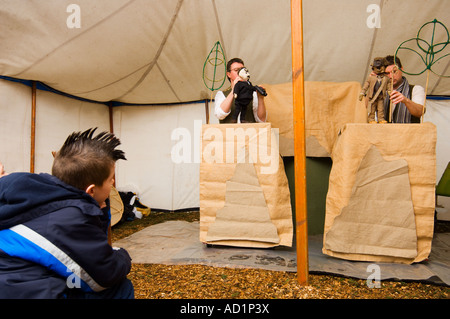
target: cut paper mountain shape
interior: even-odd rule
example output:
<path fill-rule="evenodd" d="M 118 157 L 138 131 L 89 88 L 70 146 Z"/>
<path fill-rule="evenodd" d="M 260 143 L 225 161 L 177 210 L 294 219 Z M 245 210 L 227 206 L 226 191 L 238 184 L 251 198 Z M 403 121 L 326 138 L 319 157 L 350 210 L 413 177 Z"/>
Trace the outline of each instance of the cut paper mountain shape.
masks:
<path fill-rule="evenodd" d="M 374 255 L 392 256 L 406 258 L 415 258 L 417 254 L 417 239 L 415 219 L 408 173 L 408 163 L 403 159 L 388 161 L 384 160 L 377 148 L 372 145 L 365 155 L 356 174 L 355 182 L 348 205 L 342 209 L 341 214 L 335 218 L 332 226 L 325 237 L 325 248 L 335 252 Z"/>
<path fill-rule="evenodd" d="M 272 223 L 268 207 L 253 164 L 254 163 L 237 163 L 233 177 L 226 182 L 225 206 L 217 211 L 215 221 L 209 226 L 206 238 L 207 242 L 211 242 L 233 240 L 260 242 L 275 244 L 280 242 L 276 226 Z"/>

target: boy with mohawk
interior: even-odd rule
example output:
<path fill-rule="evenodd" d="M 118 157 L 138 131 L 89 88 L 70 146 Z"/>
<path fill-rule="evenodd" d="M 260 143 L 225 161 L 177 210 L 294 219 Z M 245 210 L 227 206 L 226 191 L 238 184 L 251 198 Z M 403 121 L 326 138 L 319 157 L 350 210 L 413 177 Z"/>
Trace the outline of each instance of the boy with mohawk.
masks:
<path fill-rule="evenodd" d="M 109 213 L 102 211 L 114 181 L 115 162 L 120 159 L 126 160 L 124 151 L 114 149 L 121 143 L 113 134 L 104 132 L 94 136 L 95 128 L 82 132 L 75 132 L 70 135 L 55 156 L 51 174 L 11 173 L 0 172 L 0 299 L 2 298 L 134 298 L 134 288 L 127 276 L 131 268 L 131 259 L 126 250 L 113 248 L 108 244 L 107 231 L 109 224 Z M 0 163 L 0 171 L 4 168 Z"/>

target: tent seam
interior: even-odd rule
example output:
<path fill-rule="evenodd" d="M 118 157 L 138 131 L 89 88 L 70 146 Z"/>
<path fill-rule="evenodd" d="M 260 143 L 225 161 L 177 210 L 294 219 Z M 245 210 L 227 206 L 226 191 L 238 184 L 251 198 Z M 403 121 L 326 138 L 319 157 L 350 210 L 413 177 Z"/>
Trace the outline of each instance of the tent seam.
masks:
<path fill-rule="evenodd" d="M 144 80 L 153 68 L 157 63 L 157 61 L 162 52 L 164 47 L 176 21 L 180 10 L 184 0 L 179 0 L 176 7 L 174 15 L 173 15 L 171 20 L 167 31 L 163 38 L 161 43 L 155 56 L 145 71 L 140 78 L 130 89 L 120 96 L 114 99 L 118 100 L 122 98 L 131 92 L 139 86 Z"/>
<path fill-rule="evenodd" d="M 80 37 L 87 32 L 88 32 L 97 26 L 110 18 L 120 12 L 126 7 L 136 0 L 131 0 L 119 8 L 109 15 L 77 35 L 71 38 L 62 44 L 55 48 L 50 52 L 46 54 L 38 60 L 23 70 L 16 74 L 10 76 L 17 77 L 18 77 L 32 68 L 36 65 L 40 63 L 47 58 L 52 55 L 61 48 L 67 45 L 67 44 Z"/>
<path fill-rule="evenodd" d="M 226 52 L 225 45 L 223 38 L 222 31 L 222 29 L 220 23 L 218 14 L 216 5 L 215 0 L 212 0 L 212 1 L 216 23 L 219 35 L 220 43 L 222 44 L 222 48 L 224 52 L 225 60 L 227 56 Z"/>

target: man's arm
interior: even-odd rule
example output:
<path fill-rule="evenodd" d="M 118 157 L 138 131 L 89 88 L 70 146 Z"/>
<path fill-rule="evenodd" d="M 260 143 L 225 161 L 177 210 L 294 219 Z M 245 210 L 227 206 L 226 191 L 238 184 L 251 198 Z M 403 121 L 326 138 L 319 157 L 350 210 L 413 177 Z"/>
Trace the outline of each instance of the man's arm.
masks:
<path fill-rule="evenodd" d="M 394 104 L 398 103 L 403 102 L 408 109 L 411 114 L 416 117 L 421 117 L 425 112 L 423 103 L 425 98 L 425 94 L 423 89 L 419 86 L 415 86 L 413 89 L 413 94 L 412 99 L 409 99 L 399 92 L 394 90 L 391 94 L 390 98 Z M 418 102 L 422 100 L 423 102 Z"/>
<path fill-rule="evenodd" d="M 231 109 L 231 107 L 234 97 L 233 88 L 232 90 L 225 99 L 219 105 L 219 106 L 223 112 L 229 114 Z"/>
<path fill-rule="evenodd" d="M 257 115 L 258 119 L 262 122 L 265 122 L 266 120 L 266 109 L 264 100 L 264 96 L 263 96 L 259 93 L 257 93 L 258 106 L 257 111 Z"/>
<path fill-rule="evenodd" d="M 215 103 L 214 112 L 216 117 L 220 120 L 224 119 L 225 118 L 229 115 L 230 112 L 224 112 L 221 107 L 222 101 L 223 103 L 226 98 L 222 91 L 218 91 L 216 94 L 215 99 Z"/>
<path fill-rule="evenodd" d="M 228 95 L 225 100 L 222 101 L 219 105 L 222 111 L 228 115 L 230 113 L 231 107 L 234 97 L 234 88 L 236 84 L 237 83 L 241 80 L 239 77 L 235 77 L 237 78 L 232 82 L 231 83 L 231 91 Z"/>

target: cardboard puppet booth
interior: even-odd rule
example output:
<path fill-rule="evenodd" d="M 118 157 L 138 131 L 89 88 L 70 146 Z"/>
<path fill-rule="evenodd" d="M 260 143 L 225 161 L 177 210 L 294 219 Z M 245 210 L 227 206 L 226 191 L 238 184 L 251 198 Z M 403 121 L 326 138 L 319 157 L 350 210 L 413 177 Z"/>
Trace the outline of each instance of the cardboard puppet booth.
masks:
<path fill-rule="evenodd" d="M 291 246 L 293 236 L 292 213 L 288 184 L 282 161 L 279 154 L 277 136 L 271 128 L 270 123 L 260 124 L 225 124 L 203 125 L 202 136 L 202 152 L 200 168 L 200 240 L 205 243 L 219 245 L 268 248 L 280 245 L 285 246 Z"/>
<path fill-rule="evenodd" d="M 329 255 L 347 259 L 364 261 L 409 263 L 422 261 L 427 258 L 431 250 L 434 222 L 436 171 L 436 126 L 430 122 L 421 124 L 389 124 L 383 125 L 361 124 L 348 124 L 344 126 L 336 142 L 333 154 L 333 166 L 330 174 L 329 191 L 327 197 L 323 252 Z"/>
<path fill-rule="evenodd" d="M 331 157 L 332 165 L 326 197 L 325 222 L 323 233 L 323 254 L 350 260 L 409 263 L 421 261 L 427 258 L 430 252 L 433 235 L 436 174 L 436 127 L 433 123 L 411 124 L 368 124 L 365 104 L 356 98 L 361 87 L 359 83 L 353 82 L 339 83 L 305 82 L 306 122 L 305 138 L 307 157 Z M 261 174 L 261 170 L 268 167 L 268 160 L 260 157 L 257 150 L 261 141 L 266 142 L 272 153 L 276 153 L 270 138 L 261 139 L 262 128 L 275 128 L 279 134 L 279 153 L 286 157 L 293 154 L 292 115 L 289 111 L 291 92 L 290 83 L 274 86 L 267 85 L 268 96 L 266 100 L 270 124 L 220 125 L 203 125 L 202 158 L 200 170 L 200 205 L 201 209 L 200 238 L 201 242 L 225 245 L 257 247 L 290 246 L 292 238 L 292 210 L 290 205 L 286 174 L 281 159 L 278 170 L 272 174 Z M 247 134 L 245 143 L 240 145 L 242 163 L 238 163 L 238 138 L 226 139 L 227 130 L 236 130 L 238 126 Z M 226 149 L 235 149 L 233 162 L 226 163 Z M 215 157 L 215 162 L 207 157 Z"/>
<path fill-rule="evenodd" d="M 331 157 L 332 163 L 326 197 L 325 219 L 323 233 L 323 253 L 332 256 L 351 260 L 409 263 L 423 261 L 430 254 L 433 235 L 435 200 L 437 131 L 435 125 L 429 122 L 418 124 L 368 124 L 365 102 L 356 99 L 362 87 L 356 82 L 333 83 L 306 81 L 305 86 L 305 141 L 307 158 Z M 287 116 L 282 110 L 289 106 L 289 86 L 279 84 L 276 88 L 269 85 L 268 93 L 273 93 L 267 97 L 268 114 L 274 127 L 280 127 L 280 152 L 288 156 L 293 153 L 293 140 L 290 135 L 288 123 L 292 123 L 292 116 Z M 316 181 L 307 180 L 307 187 Z"/>

